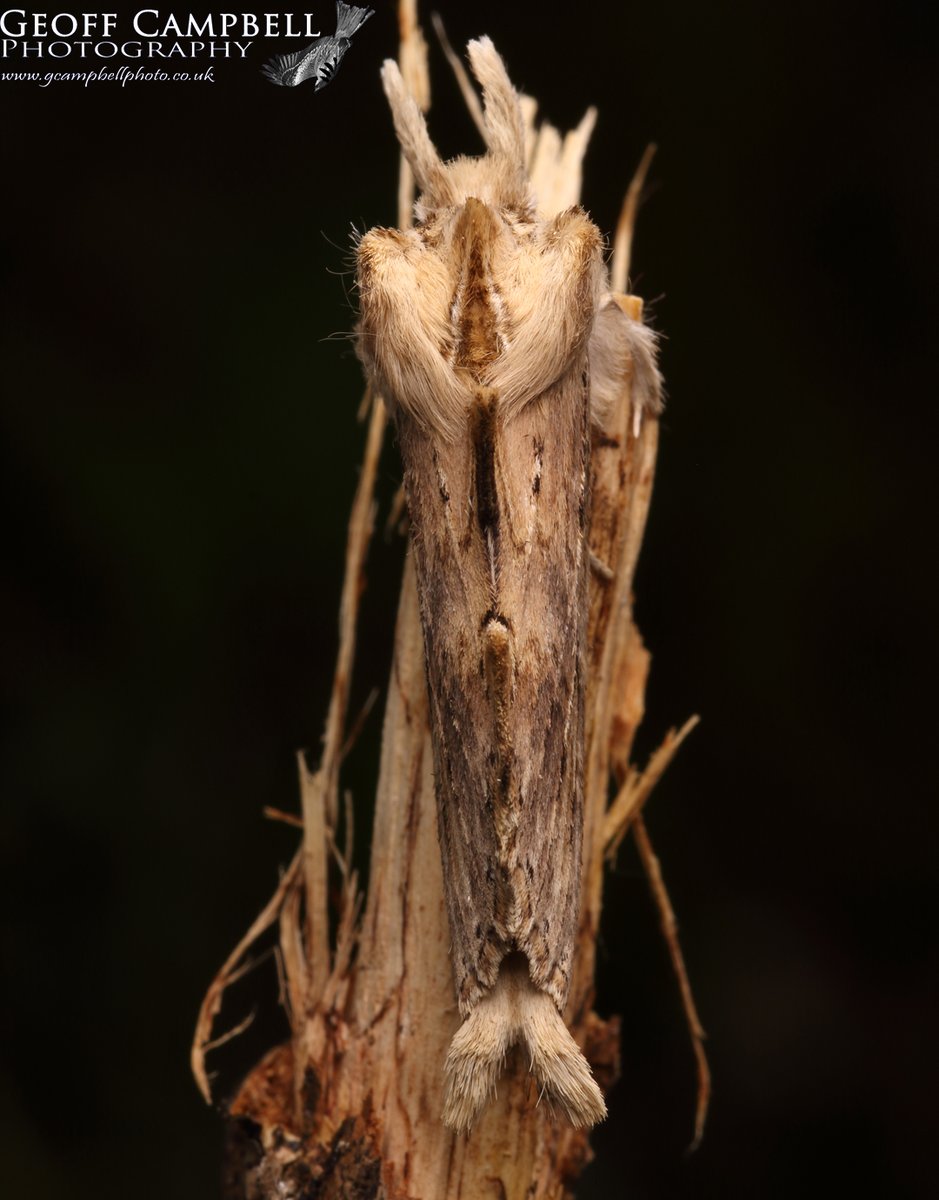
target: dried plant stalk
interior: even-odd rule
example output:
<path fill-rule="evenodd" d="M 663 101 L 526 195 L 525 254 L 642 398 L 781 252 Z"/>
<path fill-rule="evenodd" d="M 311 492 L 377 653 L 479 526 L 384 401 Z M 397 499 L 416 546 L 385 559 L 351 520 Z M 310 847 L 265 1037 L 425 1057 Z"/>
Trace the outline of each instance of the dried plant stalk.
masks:
<path fill-rule="evenodd" d="M 292 1040 L 270 1052 L 249 1075 L 230 1106 L 231 1138 L 226 1168 L 227 1195 L 248 1200 L 321 1196 L 425 1200 L 500 1194 L 510 1200 L 564 1197 L 590 1155 L 586 1131 L 555 1122 L 538 1100 L 527 1071 L 510 1069 L 470 1137 L 453 1134 L 440 1120 L 444 1102 L 443 1063 L 459 1017 L 454 990 L 438 840 L 422 636 L 412 561 L 405 564 L 383 729 L 368 889 L 361 920 L 355 877 L 335 845 L 339 767 L 346 738 L 346 710 L 361 573 L 372 528 L 374 479 L 385 421 L 383 405 L 376 396 L 350 528 L 340 624 L 340 648 L 322 761 L 316 773 L 301 765 L 304 841 L 273 898 L 213 982 L 200 1014 L 193 1050 L 193 1073 L 207 1100 L 210 1094 L 205 1059 L 224 990 L 234 980 L 254 939 L 279 920 L 284 995 L 291 1021 Z M 604 1090 L 618 1074 L 618 1020 L 601 1021 L 592 1010 L 596 940 L 600 923 L 604 867 L 690 726 L 670 738 L 642 776 L 629 767 L 633 738 L 642 715 L 649 658 L 632 619 L 632 581 L 649 507 L 658 438 L 657 419 L 635 412 L 627 380 L 602 434 L 594 434 L 591 455 L 590 596 L 586 672 L 583 882 L 575 964 L 565 1019 Z M 562 207 L 579 199 L 581 162 L 594 113 L 564 140 L 547 125 L 535 131 L 533 101 L 526 104 L 528 156 L 536 189 Z M 674 920 L 644 825 L 638 846 L 650 870 L 703 1066 L 701 1093 L 706 1104 L 706 1074 L 700 1030 L 674 934 Z M 412 0 L 401 4 L 401 67 L 412 93 L 428 101 L 425 52 Z M 342 902 L 334 948 L 327 941 L 326 882 L 330 850 L 341 867 Z M 616 241 L 613 278 L 626 277 L 638 185 L 626 205 Z M 398 223 L 407 225 L 413 189 L 403 170 Z M 638 298 L 621 300 L 635 320 L 642 315 Z M 620 792 L 609 805 L 610 777 L 616 778 Z"/>

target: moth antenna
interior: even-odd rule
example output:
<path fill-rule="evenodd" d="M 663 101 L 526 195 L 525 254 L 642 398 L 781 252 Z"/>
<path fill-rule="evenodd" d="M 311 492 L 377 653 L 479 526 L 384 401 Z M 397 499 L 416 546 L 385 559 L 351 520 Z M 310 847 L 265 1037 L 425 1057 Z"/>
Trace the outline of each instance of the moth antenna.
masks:
<path fill-rule="evenodd" d="M 606 1117 L 606 1107 L 600 1090 L 583 1055 L 566 1026 L 552 998 L 535 987 L 530 978 L 527 959 L 515 953 L 504 959 L 494 987 L 478 1002 L 452 1040 L 446 1062 L 446 1091 L 443 1122 L 458 1132 L 468 1132 L 495 1091 L 509 1048 L 521 1041 L 528 1052 L 530 1070 L 540 1088 L 540 1092 L 576 1126 L 591 1126 Z"/>
<path fill-rule="evenodd" d="M 526 165 L 525 142 L 525 129 L 519 97 L 510 80 L 503 60 L 488 37 L 469 41 L 467 49 L 473 74 L 483 90 L 485 135 L 490 152 L 507 160 L 524 171 Z"/>
<path fill-rule="evenodd" d="M 425 119 L 416 101 L 407 89 L 397 64 L 394 60 L 389 59 L 384 62 L 381 72 L 382 83 L 390 108 L 397 137 L 403 154 L 412 168 L 419 189 L 435 202 L 441 201 L 445 189 L 445 177 L 442 161 L 429 135 Z"/>

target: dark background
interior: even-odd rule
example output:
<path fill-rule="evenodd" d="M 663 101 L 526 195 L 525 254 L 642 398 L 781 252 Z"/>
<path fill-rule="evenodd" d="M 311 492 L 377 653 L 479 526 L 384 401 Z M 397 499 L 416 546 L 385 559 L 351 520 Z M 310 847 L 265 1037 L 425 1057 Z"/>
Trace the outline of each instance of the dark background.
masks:
<path fill-rule="evenodd" d="M 935 790 L 928 787 L 934 737 L 931 492 L 935 245 L 936 19 L 907 5 L 597 4 L 558 9 L 483 1 L 443 7 L 455 45 L 486 31 L 505 55 L 513 78 L 565 129 L 593 102 L 601 116 L 586 167 L 584 201 L 607 232 L 646 140 L 660 143 L 634 252 L 634 288 L 650 301 L 669 389 L 652 518 L 637 580 L 637 615 L 654 658 L 640 758 L 692 711 L 704 719 L 655 795 L 648 821 L 670 885 L 710 1046 L 716 1093 L 704 1148 L 688 1159 L 695 1077 L 679 1006 L 646 884 L 629 848 L 609 881 L 597 1007 L 623 1015 L 623 1071 L 580 1195 L 660 1197 L 924 1196 L 934 1175 L 936 1120 Z M 297 835 L 260 817 L 263 804 L 296 810 L 294 748 L 318 746 L 333 661 L 345 525 L 363 437 L 354 419 L 362 382 L 351 347 L 350 227 L 394 222 L 397 154 L 376 70 L 397 44 L 393 8 L 383 0 L 326 91 L 273 89 L 258 67 L 285 43 L 256 43 L 248 61 L 217 62 L 215 84 L 2 84 L 2 503 L 6 526 L 0 606 L 2 742 L 0 1158 L 5 1195 L 206 1199 L 216 1194 L 222 1123 L 198 1098 L 186 1061 L 196 1010 L 209 978 L 268 897 Z M 402 544 L 378 541 L 372 553 L 353 705 L 385 681 Z M 225 1004 L 223 1023 L 260 1005 L 257 1031 L 218 1059 L 223 1094 L 281 1029 L 270 962 Z M 445 155 L 480 148 L 440 54 L 434 51 L 432 131 Z M 379 725 L 377 709 L 345 774 L 366 827 Z M 382 463 L 383 516 L 400 472 L 393 449 Z M 327 2 L 305 7 L 333 26 Z"/>

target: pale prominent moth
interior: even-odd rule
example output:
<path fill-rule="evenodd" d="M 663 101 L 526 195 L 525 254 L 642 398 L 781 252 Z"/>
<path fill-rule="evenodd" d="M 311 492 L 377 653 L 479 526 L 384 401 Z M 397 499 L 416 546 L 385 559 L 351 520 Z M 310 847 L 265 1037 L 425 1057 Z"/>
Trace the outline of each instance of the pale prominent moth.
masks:
<path fill-rule="evenodd" d="M 539 210 L 527 174 L 522 110 L 503 63 L 488 38 L 468 44 L 471 68 L 483 91 L 486 155 L 442 163 L 394 61 L 385 62 L 382 75 L 398 138 L 420 190 L 413 230 L 373 229 L 358 244 L 359 352 L 371 380 L 392 412 L 402 457 L 425 646 L 440 841 L 458 1002 L 463 1021 L 447 1054 L 444 1121 L 467 1130 L 492 1094 L 510 1048 L 518 1042 L 543 1095 L 578 1125 L 591 1125 L 605 1115 L 603 1096 L 562 1017 L 570 982 L 579 913 L 583 811 L 585 630 L 587 617 L 590 427 L 631 375 L 635 405 L 660 404 L 653 335 L 624 312 L 609 291 L 600 232 L 579 206 L 546 218 Z"/>

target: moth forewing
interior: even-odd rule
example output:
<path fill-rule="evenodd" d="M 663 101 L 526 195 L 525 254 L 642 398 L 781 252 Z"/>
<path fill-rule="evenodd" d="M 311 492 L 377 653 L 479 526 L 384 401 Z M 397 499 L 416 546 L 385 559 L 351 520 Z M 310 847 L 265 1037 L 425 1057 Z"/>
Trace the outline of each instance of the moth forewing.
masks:
<path fill-rule="evenodd" d="M 448 1052 L 445 1121 L 458 1129 L 468 1129 L 492 1093 L 510 1047 L 519 1042 L 542 1092 L 576 1124 L 592 1124 L 606 1114 L 602 1095 L 561 1016 L 567 998 L 579 915 L 583 816 L 584 693 L 591 409 L 636 366 L 629 320 L 607 293 L 600 232 L 578 207 L 546 218 L 538 214 L 526 174 L 524 130 L 518 98 L 490 41 L 469 43 L 470 62 L 483 91 L 487 155 L 442 163 L 394 63 L 385 63 L 383 78 L 399 140 L 422 190 L 412 231 L 373 230 L 359 243 L 360 355 L 394 416 L 403 463 L 424 637 L 440 839 L 458 1000 L 464 1021 Z M 591 362 L 599 384 L 591 401 Z"/>

